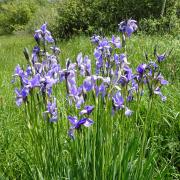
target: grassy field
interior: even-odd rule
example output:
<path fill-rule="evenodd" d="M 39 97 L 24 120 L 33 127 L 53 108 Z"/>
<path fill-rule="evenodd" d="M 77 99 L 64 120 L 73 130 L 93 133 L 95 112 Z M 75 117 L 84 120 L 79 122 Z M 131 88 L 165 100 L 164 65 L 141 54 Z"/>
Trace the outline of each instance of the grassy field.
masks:
<path fill-rule="evenodd" d="M 170 36 L 159 37 L 155 36 L 147 36 L 139 35 L 131 38 L 128 42 L 127 48 L 128 60 L 134 68 L 140 63 L 145 62 L 144 52 L 148 52 L 150 59 L 153 58 L 154 45 L 158 45 L 158 52 L 162 53 L 167 50 L 173 49 L 172 53 L 165 62 L 162 70 L 165 77 L 169 82 L 168 86 L 164 87 L 163 92 L 167 97 L 167 101 L 163 103 L 158 98 L 153 104 L 151 113 L 148 117 L 148 121 L 152 121 L 153 125 L 150 127 L 152 134 L 147 134 L 148 139 L 150 139 L 151 144 L 149 145 L 147 140 L 147 148 L 151 147 L 156 154 L 152 160 L 155 168 L 153 175 L 154 179 L 180 179 L 180 93 L 180 44 L 179 40 Z M 0 179 L 26 179 L 31 177 L 26 172 L 27 164 L 24 162 L 27 161 L 26 156 L 22 156 L 26 153 L 25 149 L 30 148 L 29 138 L 25 122 L 24 107 L 20 108 L 16 107 L 15 103 L 14 86 L 11 82 L 14 69 L 17 64 L 25 65 L 26 61 L 22 52 L 24 47 L 26 47 L 31 51 L 35 42 L 32 37 L 28 35 L 18 35 L 16 36 L 1 36 L 0 39 Z M 69 57 L 74 62 L 78 53 L 81 52 L 86 55 L 89 55 L 93 62 L 94 60 L 93 56 L 94 48 L 91 44 L 88 37 L 81 36 L 65 41 L 57 42 L 62 52 L 60 56 L 60 64 L 65 65 L 65 59 Z M 71 179 L 74 177 L 86 179 L 88 174 L 81 169 L 87 169 L 91 167 L 91 163 L 85 167 L 87 163 L 76 162 L 80 164 L 77 169 L 72 170 L 70 169 L 78 167 L 67 163 L 70 156 L 63 155 L 62 159 L 59 166 L 68 166 L 63 170 L 59 170 L 59 172 L 64 172 L 63 177 Z M 108 170 L 106 163 L 114 163 L 109 160 L 106 162 L 109 156 L 108 153 L 103 153 L 108 157 L 100 157 L 105 160 L 105 166 L 100 170 L 96 166 L 96 180 L 99 177 L 106 180 L 106 176 L 105 172 L 111 172 L 114 179 L 126 177 L 125 175 L 121 177 L 117 177 L 116 172 L 117 170 Z M 123 131 L 127 137 L 132 132 L 132 136 L 140 137 L 136 133 L 140 127 L 136 127 L 132 118 L 129 122 L 129 129 Z M 122 154 L 121 158 L 128 157 L 127 161 L 131 161 L 131 155 L 136 159 L 137 154 L 126 154 L 130 148 L 124 145 L 124 157 Z M 142 118 L 146 109 L 147 104 L 144 102 L 140 111 Z M 62 151 L 70 151 L 71 146 L 65 144 Z M 111 168 L 122 170 L 125 166 L 121 165 Z M 136 150 L 138 153 L 141 142 L 139 139 Z M 54 178 L 47 173 L 47 179 Z M 144 179 L 146 179 L 146 172 L 144 169 Z M 67 129 L 63 129 L 62 132 L 67 133 Z M 116 146 L 117 141 L 114 141 L 114 146 Z M 62 119 L 63 123 L 68 120 Z M 76 148 L 77 143 L 72 146 Z M 79 155 L 79 158 L 84 158 L 83 156 Z M 89 172 L 94 172 L 91 168 Z M 43 177 L 40 172 L 39 177 Z M 58 178 L 62 178 L 61 173 Z M 134 179 L 139 179 L 136 175 Z M 73 158 L 68 161 L 74 161 Z M 66 115 L 68 113 L 63 110 Z M 31 166 L 35 166 L 36 162 L 35 163 Z M 84 152 L 86 150 L 80 149 Z M 103 136 L 103 130 L 101 135 Z M 76 141 L 81 143 L 81 141 Z"/>

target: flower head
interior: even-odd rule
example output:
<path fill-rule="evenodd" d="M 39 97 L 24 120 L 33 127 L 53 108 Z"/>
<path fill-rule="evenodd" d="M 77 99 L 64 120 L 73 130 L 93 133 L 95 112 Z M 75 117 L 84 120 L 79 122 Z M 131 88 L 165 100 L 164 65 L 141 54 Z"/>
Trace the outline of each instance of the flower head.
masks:
<path fill-rule="evenodd" d="M 127 116 L 131 116 L 132 114 L 134 112 L 126 107 L 125 110 L 125 115 Z"/>
<path fill-rule="evenodd" d="M 85 114 L 90 115 L 94 108 L 94 106 L 85 106 L 84 108 L 80 113 L 81 115 Z"/>
<path fill-rule="evenodd" d="M 41 29 L 35 31 L 34 37 L 38 44 L 39 44 L 40 40 L 44 40 L 43 39 L 50 43 L 54 42 L 54 40 L 51 35 L 51 34 L 47 29 L 47 23 L 43 24 L 41 27 Z"/>
<path fill-rule="evenodd" d="M 70 128 L 68 133 L 71 138 L 74 139 L 74 132 L 77 128 L 78 130 L 83 124 L 85 127 L 89 127 L 94 123 L 93 120 L 89 119 L 90 118 L 83 118 L 78 121 L 78 119 L 75 115 L 74 117 L 72 116 L 68 116 L 68 119 L 72 125 Z"/>
<path fill-rule="evenodd" d="M 18 88 L 15 89 L 16 97 L 16 105 L 19 106 L 24 102 L 25 102 L 29 93 L 29 89 L 24 87 L 25 88 L 23 88 L 20 90 L 16 89 Z"/>
<path fill-rule="evenodd" d="M 115 48 L 121 48 L 121 44 L 120 39 L 119 37 L 116 38 L 113 34 L 111 41 L 109 42 L 113 44 Z"/>
<path fill-rule="evenodd" d="M 137 27 L 138 29 L 136 22 L 137 24 L 137 21 L 130 19 L 129 20 L 120 22 L 119 27 L 119 31 L 120 31 L 127 34 L 128 37 L 130 37 L 133 32 L 137 30 Z"/>
<path fill-rule="evenodd" d="M 137 67 L 136 71 L 141 75 L 143 75 L 144 71 L 145 72 L 147 65 L 145 64 L 141 64 Z"/>
<path fill-rule="evenodd" d="M 112 97 L 113 103 L 113 107 L 114 105 L 115 109 L 120 109 L 124 107 L 123 102 L 124 104 L 124 100 L 123 97 L 121 95 L 120 91 L 119 91 Z"/>
<path fill-rule="evenodd" d="M 56 98 L 55 97 L 53 102 L 48 102 L 47 105 L 47 109 L 46 113 L 49 113 L 50 117 L 49 121 L 52 122 L 57 122 L 58 118 L 58 115 L 56 102 Z"/>

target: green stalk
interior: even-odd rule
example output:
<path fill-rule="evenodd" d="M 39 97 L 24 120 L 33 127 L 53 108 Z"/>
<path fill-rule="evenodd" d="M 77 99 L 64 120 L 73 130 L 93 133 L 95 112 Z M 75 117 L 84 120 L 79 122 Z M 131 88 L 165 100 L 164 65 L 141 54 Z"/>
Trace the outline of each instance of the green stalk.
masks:
<path fill-rule="evenodd" d="M 141 171 L 140 175 L 142 173 L 143 167 L 143 159 L 145 158 L 146 144 L 146 139 L 147 127 L 149 124 L 148 120 L 149 120 L 148 118 L 150 113 L 152 109 L 152 106 L 153 98 L 151 95 L 150 100 L 148 106 L 148 108 L 146 116 L 144 123 L 143 133 L 142 137 L 143 135 L 142 140 L 142 145 L 140 153 L 140 167 L 141 165 L 140 170 L 141 168 L 140 173 Z"/>

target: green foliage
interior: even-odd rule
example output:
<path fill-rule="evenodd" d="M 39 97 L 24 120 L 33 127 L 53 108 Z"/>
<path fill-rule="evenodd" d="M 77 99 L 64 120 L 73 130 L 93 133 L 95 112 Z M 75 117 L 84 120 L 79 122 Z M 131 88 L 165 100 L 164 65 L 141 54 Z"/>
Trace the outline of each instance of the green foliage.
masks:
<path fill-rule="evenodd" d="M 56 24 L 56 20 L 58 15 L 57 13 L 57 9 L 55 7 L 51 6 L 43 6 L 42 8 L 38 8 L 36 12 L 35 12 L 33 16 L 30 20 L 26 26 L 27 33 L 28 32 L 32 33 L 33 32 L 44 23 L 47 22 L 49 30 L 52 32 L 56 32 L 55 31 L 54 29 L 58 26 Z"/>
<path fill-rule="evenodd" d="M 0 6 L 0 10 L 1 14 L 0 15 L 0 33 L 11 33 L 16 30 L 21 30 L 24 26 L 31 18 L 36 9 L 36 5 L 34 1 L 12 1 L 5 3 Z"/>
<path fill-rule="evenodd" d="M 90 19 L 88 18 L 92 18 L 91 14 L 89 14 L 92 13 L 91 9 L 91 5 L 90 3 L 88 8 L 88 6 L 85 6 L 85 3 L 75 0 L 72 0 L 68 1 L 61 1 L 58 10 L 58 25 L 56 31 L 58 37 L 68 37 L 73 34 L 77 34 L 79 32 L 86 31 L 88 28 L 90 24 Z"/>
<path fill-rule="evenodd" d="M 160 34 L 169 33 L 174 35 L 178 35 L 177 34 L 180 28 L 180 20 L 175 17 L 171 16 L 173 17 L 163 17 L 159 19 L 150 18 L 148 19 L 142 19 L 139 23 L 140 25 L 140 29 L 144 32 L 150 34 Z"/>
<path fill-rule="evenodd" d="M 140 24 L 140 29 L 144 32 L 150 33 L 152 34 L 162 32 L 162 33 L 166 32 L 167 33 L 176 34 L 180 28 L 179 26 L 180 22 L 179 20 L 180 4 L 175 0 L 125 0 L 127 1 L 121 0 L 65 0 L 50 0 L 52 1 L 44 0 L 31 0 L 27 1 L 23 0 L 22 1 L 14 0 L 8 0 L 2 2 L 0 6 L 0 34 L 5 33 L 11 33 L 17 30 L 25 29 L 29 32 L 32 32 L 37 27 L 45 21 L 50 25 L 51 30 L 55 36 L 60 38 L 69 37 L 74 34 L 78 34 L 84 32 L 88 34 L 105 32 L 109 33 L 109 31 L 116 32 L 118 27 L 117 24 L 121 21 L 130 17 L 137 20 Z"/>
<path fill-rule="evenodd" d="M 74 34 L 78 34 L 84 32 L 88 34 L 105 32 L 109 33 L 109 31 L 116 32 L 118 27 L 117 25 L 120 21 L 131 17 L 132 18 L 137 20 L 140 24 L 140 29 L 144 32 L 150 33 L 152 34 L 162 32 L 162 33 L 166 32 L 167 33 L 176 34 L 180 28 L 180 23 L 179 19 L 180 15 L 180 5 L 179 1 L 175 0 L 125 0 L 127 1 L 121 0 L 65 0 L 50 0 L 52 1 L 44 0 L 31 0 L 27 1 L 23 0 L 22 1 L 14 0 L 4 0 L 0 6 L 0 34 L 5 33 L 11 33 L 17 30 L 25 29 L 29 32 L 32 32 L 37 27 L 45 21 L 50 25 L 51 30 L 55 36 L 60 38 L 69 37 Z"/>
<path fill-rule="evenodd" d="M 162 33 L 169 33 L 175 35 L 177 35 L 179 30 L 180 30 L 180 25 L 179 12 L 180 6 L 178 3 L 178 1 L 172 0 L 170 1 L 163 1 L 167 3 L 165 3 L 161 10 L 160 17 L 158 18 L 156 18 L 152 16 L 149 18 L 144 18 L 140 20 L 139 26 L 141 30 L 149 34 Z"/>
<path fill-rule="evenodd" d="M 60 1 L 58 11 L 58 19 L 56 33 L 59 38 L 68 37 L 73 34 L 81 32 L 91 33 L 104 31 L 109 32 L 109 31 L 113 32 L 117 31 L 117 24 L 124 19 L 130 18 L 131 17 L 136 20 L 140 21 L 140 26 L 141 30 L 153 33 L 161 31 L 170 33 L 175 32 L 179 29 L 179 22 L 177 17 L 178 13 L 178 6 L 176 0 L 165 1 L 165 0 L 156 1 L 158 0 L 125 0 L 127 1 L 119 0 L 111 0 L 113 1 L 105 0 L 69 0 L 67 1 Z"/>

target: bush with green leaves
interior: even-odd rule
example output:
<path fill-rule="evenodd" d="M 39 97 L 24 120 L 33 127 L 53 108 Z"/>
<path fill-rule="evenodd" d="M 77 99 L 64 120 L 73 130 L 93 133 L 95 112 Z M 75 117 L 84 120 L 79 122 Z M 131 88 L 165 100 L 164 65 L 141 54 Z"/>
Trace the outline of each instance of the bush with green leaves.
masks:
<path fill-rule="evenodd" d="M 9 1 L 11 2 L 3 3 L 0 7 L 0 32 L 1 34 L 4 33 L 6 34 L 11 33 L 16 30 L 20 30 L 24 28 L 24 27 L 32 17 L 36 9 L 36 6 L 35 1 Z"/>
<path fill-rule="evenodd" d="M 58 15 L 57 13 L 57 9 L 53 6 L 45 5 L 47 6 L 42 6 L 42 7 L 37 9 L 37 10 L 26 26 L 26 31 L 29 33 L 33 33 L 36 29 L 38 27 L 42 24 L 46 22 L 50 28 L 51 32 L 55 33 L 55 30 L 53 30 L 57 27 L 56 22 L 56 20 Z"/>
<path fill-rule="evenodd" d="M 164 4 L 161 9 L 159 18 L 156 18 L 152 16 L 149 18 L 142 18 L 140 22 L 140 26 L 142 31 L 148 33 L 148 34 L 163 33 L 168 33 L 176 35 L 177 33 L 180 29 L 180 25 L 179 14 L 180 4 L 178 4 L 178 2 L 174 0 L 170 1 L 166 1 L 164 0 Z"/>
<path fill-rule="evenodd" d="M 56 36 L 62 38 L 71 36 L 72 34 L 76 34 L 80 32 L 90 33 L 99 32 L 112 32 L 117 30 L 117 24 L 123 19 L 127 19 L 127 17 L 131 17 L 136 19 L 141 22 L 142 27 L 141 30 L 153 33 L 162 30 L 166 32 L 173 32 L 178 30 L 178 17 L 177 19 L 178 8 L 177 1 L 173 0 L 168 1 L 162 0 L 159 1 L 155 0 L 125 0 L 127 1 L 119 0 L 111 0 L 113 1 L 105 0 L 70 0 L 66 1 L 59 1 Z"/>

